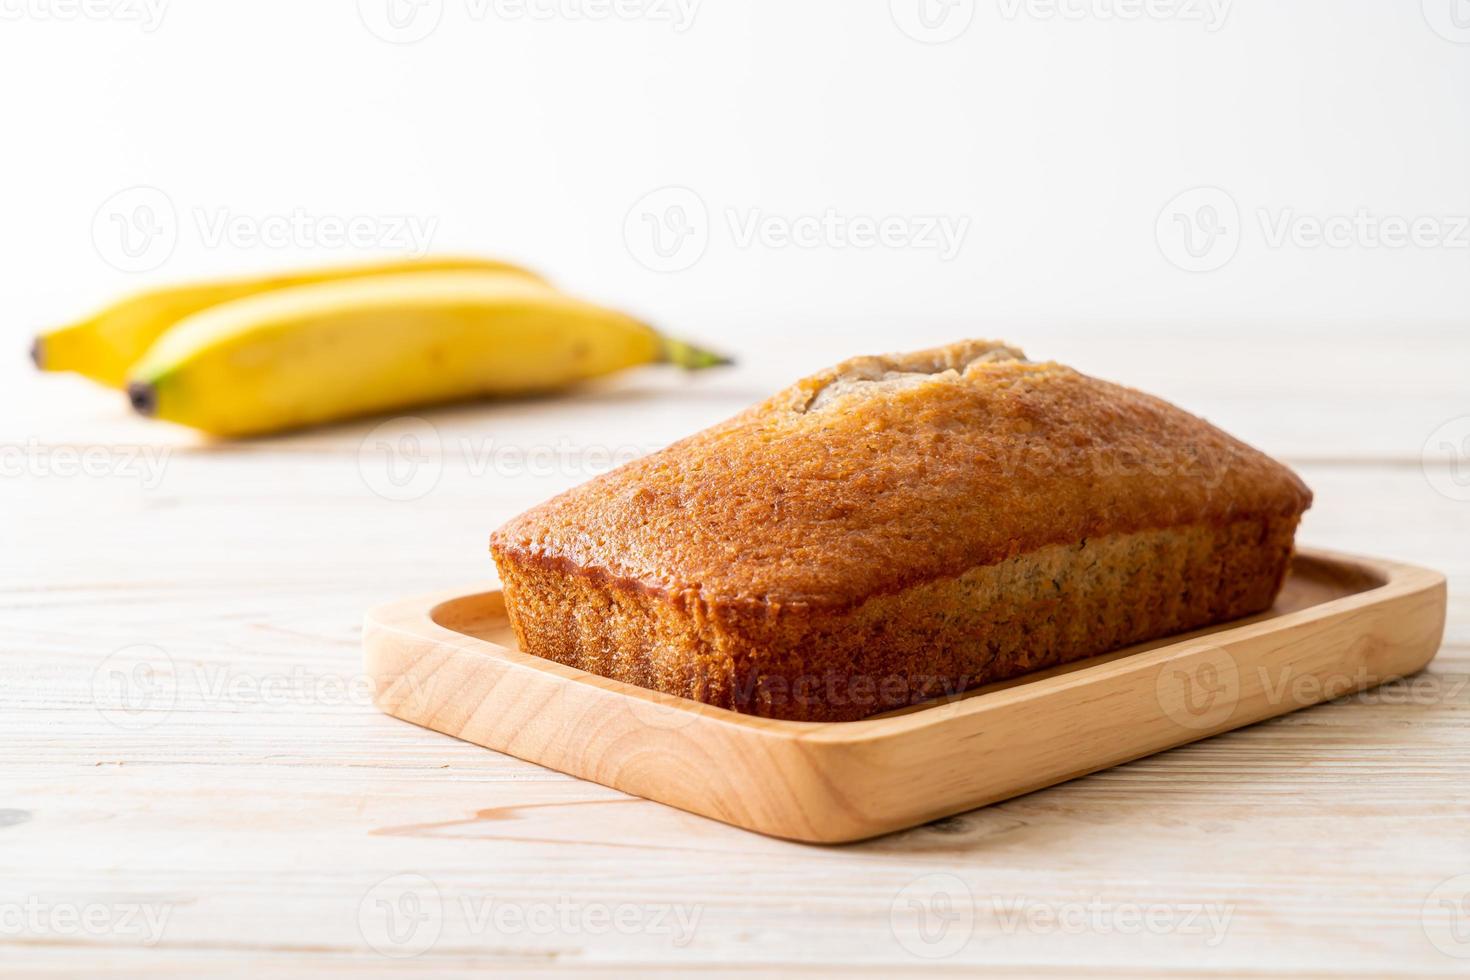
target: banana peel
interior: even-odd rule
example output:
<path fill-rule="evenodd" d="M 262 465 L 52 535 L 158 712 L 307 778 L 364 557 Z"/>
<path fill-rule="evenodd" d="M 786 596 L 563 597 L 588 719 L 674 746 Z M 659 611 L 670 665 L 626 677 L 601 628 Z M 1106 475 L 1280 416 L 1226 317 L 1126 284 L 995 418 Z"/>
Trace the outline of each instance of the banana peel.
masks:
<path fill-rule="evenodd" d="M 631 316 L 565 295 L 538 279 L 506 271 L 421 271 L 318 282 L 277 289 L 220 303 L 181 319 L 158 338 L 127 374 L 128 398 L 138 412 L 228 438 L 257 435 L 412 407 L 485 396 L 521 395 L 559 390 L 574 383 L 643 364 L 663 362 L 694 370 L 729 362 L 718 354 L 664 336 Z"/>
<path fill-rule="evenodd" d="M 113 304 L 82 320 L 36 336 L 31 351 L 36 366 L 45 371 L 74 371 L 110 387 L 122 388 L 131 367 L 140 359 L 150 346 L 176 323 L 196 313 L 219 304 L 283 288 L 409 272 L 472 271 L 506 274 L 543 282 L 535 273 L 511 263 L 483 258 L 449 256 L 364 263 L 274 275 L 204 281 L 144 291 Z"/>

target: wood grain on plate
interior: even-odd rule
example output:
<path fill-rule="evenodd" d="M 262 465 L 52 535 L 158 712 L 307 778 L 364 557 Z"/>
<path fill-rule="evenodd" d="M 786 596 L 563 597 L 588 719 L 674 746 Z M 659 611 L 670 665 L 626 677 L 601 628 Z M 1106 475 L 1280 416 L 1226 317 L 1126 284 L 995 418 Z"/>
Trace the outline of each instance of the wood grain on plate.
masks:
<path fill-rule="evenodd" d="M 405 600 L 371 611 L 364 626 L 365 667 L 383 711 L 410 722 L 646 798 L 774 836 L 813 842 L 851 841 L 899 830 L 1031 791 L 1267 718 L 1377 686 L 1419 671 L 1438 650 L 1444 626 L 1445 582 L 1438 573 L 1403 564 L 1309 552 L 1297 556 L 1280 598 L 1268 613 L 1101 656 L 866 720 L 823 724 L 758 718 L 635 687 L 520 652 L 509 629 L 501 592 L 458 593 Z"/>

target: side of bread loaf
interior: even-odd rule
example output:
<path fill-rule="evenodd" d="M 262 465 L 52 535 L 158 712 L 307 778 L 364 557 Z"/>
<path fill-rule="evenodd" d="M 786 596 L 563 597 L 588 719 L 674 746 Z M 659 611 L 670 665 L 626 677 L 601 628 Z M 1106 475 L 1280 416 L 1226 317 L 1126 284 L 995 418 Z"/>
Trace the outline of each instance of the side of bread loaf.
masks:
<path fill-rule="evenodd" d="M 513 627 L 528 652 L 621 680 L 743 712 L 797 720 L 847 720 L 1267 608 L 1285 578 L 1296 524 L 1312 498 L 1286 467 L 1164 401 L 1048 363 L 1032 363 L 1004 344 L 972 341 L 910 354 L 854 359 L 803 380 L 734 418 L 569 491 L 509 522 L 491 537 Z"/>

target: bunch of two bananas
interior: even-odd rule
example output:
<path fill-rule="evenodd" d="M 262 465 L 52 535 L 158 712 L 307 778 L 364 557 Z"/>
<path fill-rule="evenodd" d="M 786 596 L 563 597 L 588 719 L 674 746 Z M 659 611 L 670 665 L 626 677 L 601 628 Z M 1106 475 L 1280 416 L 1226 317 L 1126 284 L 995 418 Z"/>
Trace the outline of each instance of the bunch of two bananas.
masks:
<path fill-rule="evenodd" d="M 725 362 L 720 356 L 665 337 L 630 316 L 564 295 L 534 273 L 508 263 L 472 258 L 441 258 L 380 263 L 272 277 L 209 282 L 154 290 L 118 302 L 89 318 L 37 337 L 32 355 L 42 370 L 74 371 L 126 392 L 137 411 L 225 437 L 261 434 L 415 406 L 483 396 L 539 393 L 637 365 L 662 361 L 693 369 Z"/>

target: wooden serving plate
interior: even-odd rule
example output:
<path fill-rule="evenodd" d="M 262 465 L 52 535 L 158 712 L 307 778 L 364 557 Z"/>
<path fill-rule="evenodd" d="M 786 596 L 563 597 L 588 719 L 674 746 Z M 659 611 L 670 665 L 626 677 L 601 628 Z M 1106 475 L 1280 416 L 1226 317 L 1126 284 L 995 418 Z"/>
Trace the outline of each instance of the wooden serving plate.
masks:
<path fill-rule="evenodd" d="M 519 652 L 498 591 L 455 592 L 394 602 L 369 612 L 364 627 L 365 664 L 382 710 L 401 719 L 621 790 L 766 834 L 812 842 L 850 841 L 901 829 L 1024 793 L 1405 676 L 1422 668 L 1438 651 L 1447 601 L 1443 575 L 1393 562 L 1309 550 L 1298 555 L 1282 594 L 1271 611 L 855 722 L 809 723 L 758 718 L 643 689 Z"/>

